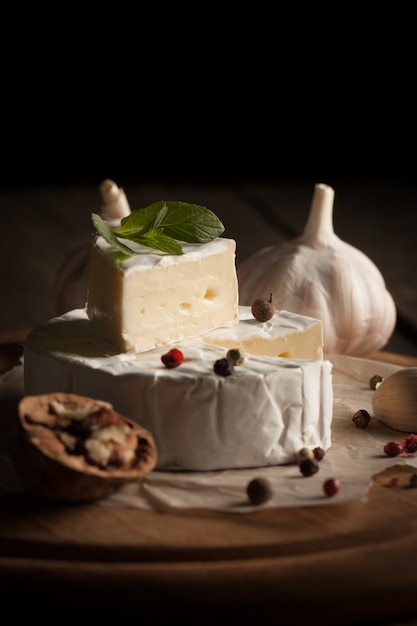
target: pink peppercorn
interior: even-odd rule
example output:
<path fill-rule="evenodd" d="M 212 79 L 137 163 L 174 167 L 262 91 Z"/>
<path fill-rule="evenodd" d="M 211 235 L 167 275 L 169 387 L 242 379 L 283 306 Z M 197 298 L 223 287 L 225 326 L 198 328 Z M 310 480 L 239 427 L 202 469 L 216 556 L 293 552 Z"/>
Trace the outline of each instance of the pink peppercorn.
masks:
<path fill-rule="evenodd" d="M 384 447 L 384 452 L 387 456 L 394 457 L 399 455 L 403 452 L 403 448 L 401 444 L 397 442 L 393 441 L 389 441 Z"/>
<path fill-rule="evenodd" d="M 323 484 L 323 489 L 325 494 L 329 497 L 331 497 L 335 495 L 339 492 L 340 488 L 340 483 L 339 479 L 332 477 L 327 479 L 326 479 Z"/>
<path fill-rule="evenodd" d="M 406 452 L 411 453 L 417 452 L 417 435 L 415 434 L 409 434 L 405 439 L 401 440 L 401 445 L 402 443 L 403 447 Z"/>
<path fill-rule="evenodd" d="M 161 356 L 161 360 L 164 365 L 169 369 L 177 367 L 184 361 L 184 357 L 182 352 L 178 348 L 173 348 L 166 353 Z"/>

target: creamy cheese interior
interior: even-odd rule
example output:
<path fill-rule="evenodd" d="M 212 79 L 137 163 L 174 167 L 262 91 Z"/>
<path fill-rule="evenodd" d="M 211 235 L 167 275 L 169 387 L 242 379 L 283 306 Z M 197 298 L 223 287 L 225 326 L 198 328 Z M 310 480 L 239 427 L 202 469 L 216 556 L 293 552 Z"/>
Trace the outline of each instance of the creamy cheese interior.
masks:
<path fill-rule="evenodd" d="M 120 262 L 120 256 L 102 237 L 98 237 L 92 246 L 87 307 L 88 316 L 106 337 L 122 350 L 140 352 L 199 335 L 209 330 L 224 326 L 232 326 L 238 323 L 238 289 L 235 262 L 236 243 L 233 239 L 218 238 L 211 242 L 197 245 L 182 244 L 184 255 L 169 255 L 150 253 L 149 249 L 130 242 L 125 243 L 139 252 L 134 256 Z"/>
<path fill-rule="evenodd" d="M 232 328 L 220 328 L 202 335 L 201 339 L 210 344 L 232 349 L 236 348 L 248 353 L 267 356 L 278 356 L 290 358 L 313 359 L 323 359 L 323 326 L 321 321 L 310 317 L 296 314 L 286 311 L 276 311 L 271 319 L 266 322 L 260 322 L 253 317 L 250 306 L 239 306 L 239 324 Z"/>

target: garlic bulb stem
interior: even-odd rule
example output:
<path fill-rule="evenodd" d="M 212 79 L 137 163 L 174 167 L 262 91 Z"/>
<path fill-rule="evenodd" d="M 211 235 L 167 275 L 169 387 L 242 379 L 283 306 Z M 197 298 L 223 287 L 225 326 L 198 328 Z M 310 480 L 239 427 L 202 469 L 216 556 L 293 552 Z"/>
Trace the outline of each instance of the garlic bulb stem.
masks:
<path fill-rule="evenodd" d="M 107 221 L 108 221 L 112 228 L 118 228 L 122 218 L 130 214 L 131 210 L 125 194 L 122 188 L 119 188 L 115 182 L 109 179 L 105 179 L 101 184 L 99 189 L 101 196 L 102 203 L 101 208 L 101 217 Z"/>
<path fill-rule="evenodd" d="M 334 234 L 333 221 L 334 189 L 328 185 L 319 183 L 315 185 L 313 197 L 310 212 L 303 232 L 301 236 L 297 238 L 297 241 L 314 248 L 323 247 L 328 247 L 337 236 Z"/>

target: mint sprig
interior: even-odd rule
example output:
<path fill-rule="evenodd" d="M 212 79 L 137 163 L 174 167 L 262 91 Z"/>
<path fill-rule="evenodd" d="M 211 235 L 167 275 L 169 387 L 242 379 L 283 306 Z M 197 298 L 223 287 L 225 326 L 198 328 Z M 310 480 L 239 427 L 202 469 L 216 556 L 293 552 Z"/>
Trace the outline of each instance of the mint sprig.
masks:
<path fill-rule="evenodd" d="M 98 233 L 110 244 L 124 254 L 130 256 L 137 253 L 119 239 L 133 241 L 146 247 L 166 253 L 179 255 L 184 253 L 180 242 L 195 243 L 206 243 L 221 235 L 224 231 L 224 226 L 214 213 L 205 207 L 180 201 L 159 201 L 145 208 L 133 211 L 121 221 L 120 228 L 113 231 L 108 223 L 96 214 L 92 213 L 92 221 Z"/>

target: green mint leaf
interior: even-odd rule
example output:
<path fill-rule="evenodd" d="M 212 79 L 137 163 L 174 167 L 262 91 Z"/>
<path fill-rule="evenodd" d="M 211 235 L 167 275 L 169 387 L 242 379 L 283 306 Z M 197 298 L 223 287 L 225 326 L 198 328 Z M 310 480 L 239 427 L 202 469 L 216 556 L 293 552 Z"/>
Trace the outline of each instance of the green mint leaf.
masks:
<path fill-rule="evenodd" d="M 139 236 L 152 229 L 158 229 L 161 233 L 177 240 L 192 243 L 206 243 L 221 235 L 225 231 L 222 223 L 213 212 L 206 208 L 198 205 L 177 201 L 160 201 L 142 209 L 134 211 L 122 220 L 120 228 L 114 233 L 118 236 L 134 240 Z"/>
<path fill-rule="evenodd" d="M 205 207 L 180 201 L 160 201 L 141 209 L 133 211 L 121 221 L 120 228 L 116 230 L 112 230 L 109 224 L 97 214 L 92 215 L 94 225 L 99 234 L 110 244 L 125 255 L 131 256 L 136 253 L 118 239 L 130 240 L 149 248 L 170 254 L 183 254 L 182 246 L 177 242 L 198 243 L 207 243 L 220 236 L 224 231 L 224 226 L 214 213 Z"/>
<path fill-rule="evenodd" d="M 158 229 L 153 229 L 142 235 L 135 238 L 134 241 L 144 246 L 170 254 L 177 255 L 183 255 L 183 250 L 180 244 L 174 239 L 162 234 Z"/>
<path fill-rule="evenodd" d="M 136 253 L 132 249 L 120 242 L 114 234 L 110 226 L 107 221 L 102 219 L 99 215 L 93 213 L 92 218 L 93 224 L 99 235 L 101 235 L 106 241 L 117 249 L 125 255 L 132 256 Z"/>

